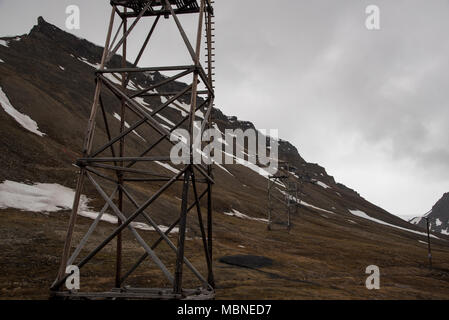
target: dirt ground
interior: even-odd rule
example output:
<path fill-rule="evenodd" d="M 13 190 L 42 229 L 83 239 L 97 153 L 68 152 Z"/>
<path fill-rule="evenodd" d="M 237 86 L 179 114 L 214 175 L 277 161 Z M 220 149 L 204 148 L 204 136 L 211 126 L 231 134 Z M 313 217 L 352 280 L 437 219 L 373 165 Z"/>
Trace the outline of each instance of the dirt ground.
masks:
<path fill-rule="evenodd" d="M 449 299 L 449 241 L 433 240 L 433 270 L 427 267 L 427 248 L 424 237 L 355 219 L 356 224 L 367 224 L 362 228 L 351 228 L 350 224 L 342 223 L 341 218 L 325 219 L 311 212 L 303 211 L 293 219 L 294 225 L 292 231 L 268 231 L 265 224 L 216 214 L 214 240 L 214 267 L 217 289 L 217 299 Z M 50 285 L 55 279 L 68 220 L 68 212 L 45 215 L 8 209 L 0 211 L 0 299 L 48 299 Z M 114 245 L 110 244 L 89 264 L 81 270 L 81 290 L 108 290 L 113 287 Z M 161 272 L 155 269 L 153 264 L 145 262 L 127 284 L 136 287 L 169 287 Z M 272 264 L 261 268 L 244 268 L 219 262 L 221 257 L 230 255 L 252 255 L 263 256 L 272 260 Z M 206 273 L 201 241 L 193 232 L 188 232 L 186 255 L 202 273 Z M 128 269 L 144 252 L 129 233 L 124 233 L 124 270 Z M 381 286 L 380 290 L 368 290 L 365 286 L 365 268 L 370 265 L 379 265 Z M 81 257 L 102 240 L 107 232 L 113 230 L 113 225 L 101 222 Z M 161 244 L 156 251 L 170 270 L 174 270 L 174 254 L 166 244 Z M 79 238 L 92 221 L 81 217 L 74 237 Z M 191 273 L 186 271 L 184 285 L 192 288 L 198 286 Z M 141 235 L 150 243 L 157 240 L 156 232 L 140 231 Z M 171 240 L 176 244 L 176 235 L 170 235 Z"/>

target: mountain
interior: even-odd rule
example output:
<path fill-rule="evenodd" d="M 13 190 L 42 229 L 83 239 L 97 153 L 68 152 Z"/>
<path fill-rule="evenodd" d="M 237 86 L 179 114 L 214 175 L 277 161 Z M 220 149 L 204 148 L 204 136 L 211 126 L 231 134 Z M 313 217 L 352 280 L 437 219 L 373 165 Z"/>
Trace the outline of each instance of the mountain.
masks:
<path fill-rule="evenodd" d="M 444 281 L 445 273 L 429 274 L 425 267 L 426 259 L 425 230 L 420 226 L 410 224 L 362 198 L 359 193 L 337 181 L 320 165 L 307 162 L 292 143 L 280 139 L 279 158 L 287 161 L 299 169 L 294 177 L 299 185 L 298 213 L 292 216 L 292 231 L 268 231 L 266 223 L 268 199 L 266 174 L 259 167 L 246 164 L 214 166 L 214 260 L 217 275 L 218 297 L 245 298 L 345 298 L 376 297 L 364 287 L 365 267 L 374 263 L 382 267 L 390 284 L 377 297 L 391 298 L 449 297 L 449 285 Z M 57 269 L 75 186 L 77 169 L 72 164 L 79 158 L 94 93 L 94 73 L 101 59 L 102 48 L 59 29 L 40 17 L 36 26 L 27 34 L 15 37 L 0 38 L 0 215 L 0 250 L 8 263 L 0 263 L 0 293 L 8 297 L 44 297 Z M 168 190 L 151 208 L 151 214 L 160 225 L 169 226 L 179 213 L 181 189 L 176 187 Z M 236 254 L 254 254 L 269 257 L 274 263 L 261 272 L 222 265 L 220 257 Z M 85 188 L 79 224 L 87 227 L 100 209 L 100 202 L 93 189 Z M 226 106 L 221 110 L 215 108 L 211 117 L 219 130 L 255 128 L 253 124 L 225 114 Z M 135 154 L 153 138 L 138 128 L 127 140 L 126 153 Z M 180 120 L 183 106 L 189 102 L 188 97 L 161 113 L 160 123 L 168 127 Z M 131 77 L 131 91 L 159 82 L 168 76 L 155 72 Z M 105 116 L 110 123 L 116 124 L 120 106 L 111 94 L 104 94 Z M 199 245 L 199 226 L 192 223 L 187 232 L 190 246 L 185 253 L 193 255 L 192 261 L 201 261 L 194 244 Z M 449 269 L 448 236 L 433 236 L 441 258 L 439 267 Z M 144 185 L 130 184 L 140 199 L 157 190 L 160 185 Z M 139 102 L 146 107 L 153 108 L 161 103 L 160 97 L 150 96 Z M 107 137 L 105 125 L 98 121 L 96 147 Z M 169 173 L 177 167 L 151 163 L 151 168 L 156 172 Z M 141 251 L 131 239 L 124 239 L 131 254 L 141 255 Z M 114 217 L 109 213 L 101 224 L 102 230 L 111 230 Z M 186 84 L 178 82 L 161 88 L 169 92 L 186 88 Z M 121 57 L 115 55 L 108 67 L 120 66 Z M 426 282 L 409 284 L 410 279 L 418 279 L 425 276 Z M 147 237 L 155 237 L 154 232 L 141 226 Z M 112 259 L 107 250 L 102 257 L 108 261 Z M 160 146 L 160 150 L 167 152 L 168 143 Z M 91 239 L 100 241 L 101 232 Z M 96 278 L 91 283 L 107 282 Z M 276 193 L 283 198 L 281 186 Z M 30 265 L 39 266 L 30 273 Z M 155 271 L 149 269 L 148 274 L 152 276 Z"/>
<path fill-rule="evenodd" d="M 438 200 L 432 208 L 430 212 L 426 213 L 423 217 L 419 217 L 413 218 L 410 222 L 421 227 L 426 228 L 427 223 L 425 218 L 429 218 L 429 225 L 431 230 L 435 232 L 441 233 L 449 236 L 449 193 L 445 193 L 442 198 Z"/>

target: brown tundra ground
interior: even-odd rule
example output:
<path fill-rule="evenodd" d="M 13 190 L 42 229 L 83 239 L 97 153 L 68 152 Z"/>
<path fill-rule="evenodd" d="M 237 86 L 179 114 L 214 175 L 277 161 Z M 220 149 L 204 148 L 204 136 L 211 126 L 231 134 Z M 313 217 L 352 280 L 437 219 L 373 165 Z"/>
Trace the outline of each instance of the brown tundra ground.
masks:
<path fill-rule="evenodd" d="M 217 289 L 217 299 L 449 299 L 449 242 L 445 240 L 433 240 L 433 269 L 429 269 L 427 263 L 427 245 L 424 237 L 355 218 L 351 224 L 342 222 L 340 217 L 324 217 L 311 211 L 301 210 L 293 220 L 294 226 L 290 233 L 282 230 L 268 231 L 264 223 L 216 214 L 214 240 L 214 267 Z M 0 211 L 0 299 L 48 299 L 50 286 L 56 274 L 68 220 L 68 212 L 46 215 L 8 209 Z M 91 263 L 81 270 L 81 289 L 85 291 L 94 290 L 108 290 L 113 286 L 114 246 L 109 244 Z M 156 270 L 151 263 L 146 262 L 138 270 L 137 275 L 129 279 L 129 285 L 140 287 L 162 287 L 169 285 L 164 282 L 162 273 Z M 237 254 L 264 256 L 273 260 L 273 265 L 255 270 L 224 264 L 218 260 L 224 256 Z M 192 231 L 188 235 L 186 255 L 198 269 L 205 273 L 203 254 L 200 237 Z M 143 252 L 128 232 L 124 235 L 124 269 L 129 268 Z M 378 265 L 381 273 L 381 290 L 366 290 L 365 281 L 368 276 L 365 272 L 368 265 Z M 113 229 L 113 225 L 101 222 L 84 254 Z M 174 256 L 166 244 L 162 244 L 156 251 L 170 270 L 174 270 Z M 77 239 L 83 234 L 81 229 L 89 225 L 91 220 L 80 217 L 76 232 Z M 140 231 L 149 243 L 157 239 L 156 232 Z M 185 287 L 197 287 L 190 273 L 186 272 Z M 176 235 L 171 235 L 172 240 L 176 243 Z"/>

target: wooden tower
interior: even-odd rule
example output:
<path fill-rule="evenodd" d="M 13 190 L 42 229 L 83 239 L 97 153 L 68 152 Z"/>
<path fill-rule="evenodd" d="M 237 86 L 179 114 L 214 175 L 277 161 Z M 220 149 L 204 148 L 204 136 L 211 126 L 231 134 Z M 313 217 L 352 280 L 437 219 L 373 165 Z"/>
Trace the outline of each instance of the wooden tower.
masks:
<path fill-rule="evenodd" d="M 203 115 L 202 130 L 211 127 L 211 112 L 214 106 L 213 61 L 213 47 L 214 13 L 211 0 L 111 0 L 112 11 L 101 64 L 96 72 L 96 87 L 83 149 L 83 157 L 76 162 L 79 173 L 73 208 L 70 218 L 58 276 L 51 288 L 52 297 L 71 299 L 179 299 L 188 298 L 209 299 L 214 297 L 214 280 L 212 264 L 212 186 L 214 182 L 210 166 L 189 161 L 169 175 L 150 169 L 150 163 L 156 163 L 170 166 L 170 153 L 159 147 L 162 142 L 173 144 L 171 137 L 176 129 L 182 126 L 187 127 L 191 139 L 198 110 Z M 185 65 L 139 67 L 142 58 L 152 42 L 163 18 L 173 22 L 185 46 L 187 58 L 192 63 Z M 114 286 L 109 290 L 95 291 L 67 290 L 65 284 L 69 276 L 66 272 L 68 266 L 77 266 L 83 276 L 83 270 L 106 247 L 110 248 L 113 242 L 114 252 Z M 166 230 L 161 230 L 152 215 L 152 204 L 171 187 L 180 183 L 180 207 L 175 220 Z M 77 229 L 77 218 L 83 190 L 95 189 L 103 206 L 99 214 L 80 241 L 76 243 L 74 234 Z M 201 237 L 201 247 L 197 251 L 204 255 L 204 275 L 191 263 L 185 253 L 187 214 L 195 210 Z M 146 259 L 160 270 L 168 286 L 155 288 L 134 288 L 127 285 L 127 280 Z M 86 250 L 86 244 L 107 210 L 118 218 L 112 232 L 105 233 L 102 242 Z M 161 124 L 161 112 L 181 101 L 189 101 L 187 112 L 183 112 L 182 120 L 170 127 Z M 127 60 L 127 51 L 131 43 L 136 41 L 132 34 L 143 21 L 151 21 L 147 37 L 138 44 L 140 49 L 132 65 Z M 141 247 L 144 254 L 129 267 L 129 261 L 122 261 L 126 249 L 121 238 L 126 230 Z M 108 120 L 105 92 L 114 97 L 121 108 L 118 134 L 114 133 Z M 132 136 L 144 129 L 153 134 L 153 142 L 142 141 L 142 152 L 138 154 L 127 154 L 127 143 Z M 139 74 L 148 76 L 155 72 L 172 75 L 163 77 L 144 88 L 133 86 L 131 79 Z M 195 43 L 191 42 L 180 20 L 181 15 L 195 16 L 197 24 Z M 144 223 L 155 231 L 158 239 L 149 244 L 136 227 L 136 223 Z M 144 201 L 139 202 L 132 192 L 131 184 L 141 183 L 149 190 Z M 192 288 L 183 288 L 183 273 L 187 268 L 199 285 Z M 156 249 L 169 250 L 175 258 L 168 267 L 156 253 Z M 167 88 L 177 88 L 176 81 L 184 78 L 191 79 L 191 83 L 181 91 L 167 92 Z M 98 146 L 93 140 L 98 138 L 98 126 L 100 120 L 108 138 Z M 149 97 L 164 97 L 156 108 L 152 103 L 151 109 L 142 100 Z M 110 62 L 121 49 L 122 63 L 120 67 L 110 67 Z M 169 233 L 177 228 L 177 241 L 170 239 Z M 206 55 L 205 67 L 201 61 L 202 52 Z M 191 161 L 193 157 L 193 145 L 189 143 Z M 208 210 L 203 218 L 202 206 Z M 147 188 L 153 182 L 157 189 Z M 202 47 L 203 37 L 206 45 Z"/>
<path fill-rule="evenodd" d="M 291 220 L 293 215 L 297 214 L 298 210 L 298 185 L 295 179 L 296 169 L 287 162 L 280 160 L 277 174 L 270 176 L 268 180 L 268 186 L 267 190 L 268 198 L 268 230 L 272 230 L 285 229 L 290 230 L 292 226 Z"/>

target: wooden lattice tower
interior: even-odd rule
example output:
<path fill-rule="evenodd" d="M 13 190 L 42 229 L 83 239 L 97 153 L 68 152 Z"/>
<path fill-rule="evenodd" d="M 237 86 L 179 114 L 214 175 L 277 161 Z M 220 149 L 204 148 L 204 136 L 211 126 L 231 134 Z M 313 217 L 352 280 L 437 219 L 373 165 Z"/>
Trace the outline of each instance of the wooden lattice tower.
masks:
<path fill-rule="evenodd" d="M 165 175 L 149 168 L 151 163 L 168 164 L 171 160 L 169 151 L 161 155 L 161 142 L 175 144 L 170 139 L 174 130 L 182 126 L 187 127 L 192 139 L 197 112 L 202 110 L 203 118 L 201 132 L 211 127 L 211 112 L 214 105 L 213 64 L 214 50 L 213 46 L 214 14 L 211 0 L 111 0 L 112 9 L 107 36 L 100 66 L 96 73 L 96 88 L 83 150 L 83 157 L 77 161 L 79 174 L 73 208 L 70 219 L 58 276 L 51 289 L 53 296 L 68 298 L 105 298 L 180 299 L 185 297 L 206 299 L 214 297 L 214 279 L 212 265 L 212 191 L 213 179 L 211 166 L 189 162 L 184 165 L 172 175 Z M 80 269 L 92 262 L 93 258 L 114 240 L 116 241 L 115 276 L 115 286 L 109 291 L 93 292 L 67 291 L 64 285 L 67 278 L 66 267 L 74 264 Z M 188 65 L 155 67 L 137 67 L 151 41 L 161 18 L 173 20 L 186 48 L 186 53 L 193 63 Z M 100 195 L 104 205 L 100 213 L 80 242 L 74 248 L 74 233 L 83 190 L 87 185 Z M 163 232 L 151 215 L 151 205 L 177 183 L 182 183 L 181 205 L 178 218 Z M 207 275 L 202 275 L 185 256 L 186 227 L 187 215 L 191 210 L 196 210 L 202 241 L 202 249 L 207 267 Z M 159 268 L 169 284 L 168 288 L 131 288 L 126 285 L 126 279 L 148 258 Z M 118 221 L 112 233 L 104 235 L 104 240 L 82 259 L 78 258 L 106 210 L 112 211 Z M 145 252 L 127 272 L 123 272 L 123 257 L 122 232 L 129 230 Z M 127 61 L 127 48 L 136 25 L 144 21 L 152 20 L 152 25 L 132 66 Z M 190 101 L 189 111 L 182 115 L 182 120 L 171 128 L 160 124 L 161 112 L 174 105 L 178 106 L 181 99 Z M 121 107 L 119 135 L 114 136 L 106 113 L 105 91 L 117 98 Z M 143 151 L 135 156 L 127 154 L 127 140 L 144 127 L 156 137 L 153 143 L 142 143 Z M 130 78 L 139 74 L 145 75 L 155 72 L 170 72 L 175 73 L 145 88 L 130 88 Z M 191 43 L 178 16 L 187 14 L 195 15 L 198 23 L 195 48 Z M 146 201 L 138 203 L 128 183 L 156 184 L 158 190 L 147 195 Z M 137 219 L 155 229 L 158 235 L 158 240 L 150 244 L 145 241 L 136 228 Z M 174 253 L 176 260 L 172 263 L 174 270 L 170 271 L 154 251 L 162 243 Z M 178 92 L 160 92 L 155 89 L 164 90 L 176 81 L 186 77 L 193 79 L 190 85 Z M 97 148 L 92 141 L 97 138 L 96 127 L 98 119 L 102 120 L 107 134 L 107 141 Z M 187 289 L 183 287 L 183 268 L 188 268 L 199 282 L 197 287 Z M 157 96 L 165 97 L 154 110 L 143 104 L 143 98 Z M 121 48 L 122 54 L 122 67 L 108 68 L 109 64 Z M 175 228 L 179 229 L 177 244 L 170 240 L 169 235 Z M 207 68 L 203 68 L 200 57 L 205 50 Z M 200 200 L 207 208 L 207 217 L 203 218 Z M 193 145 L 189 144 L 191 161 L 193 157 Z M 130 115 L 138 121 L 129 124 Z M 203 35 L 206 39 L 206 47 L 202 48 Z M 115 20 L 119 20 L 120 26 L 115 26 Z M 112 192 L 107 192 L 106 183 Z M 132 205 L 131 211 L 124 208 Z"/>
<path fill-rule="evenodd" d="M 283 161 L 280 161 L 278 171 L 275 175 L 270 176 L 268 180 L 268 186 L 267 190 L 268 198 L 268 230 L 285 229 L 290 230 L 292 226 L 291 220 L 292 216 L 298 212 L 298 186 L 295 175 L 296 169 L 287 162 Z"/>

